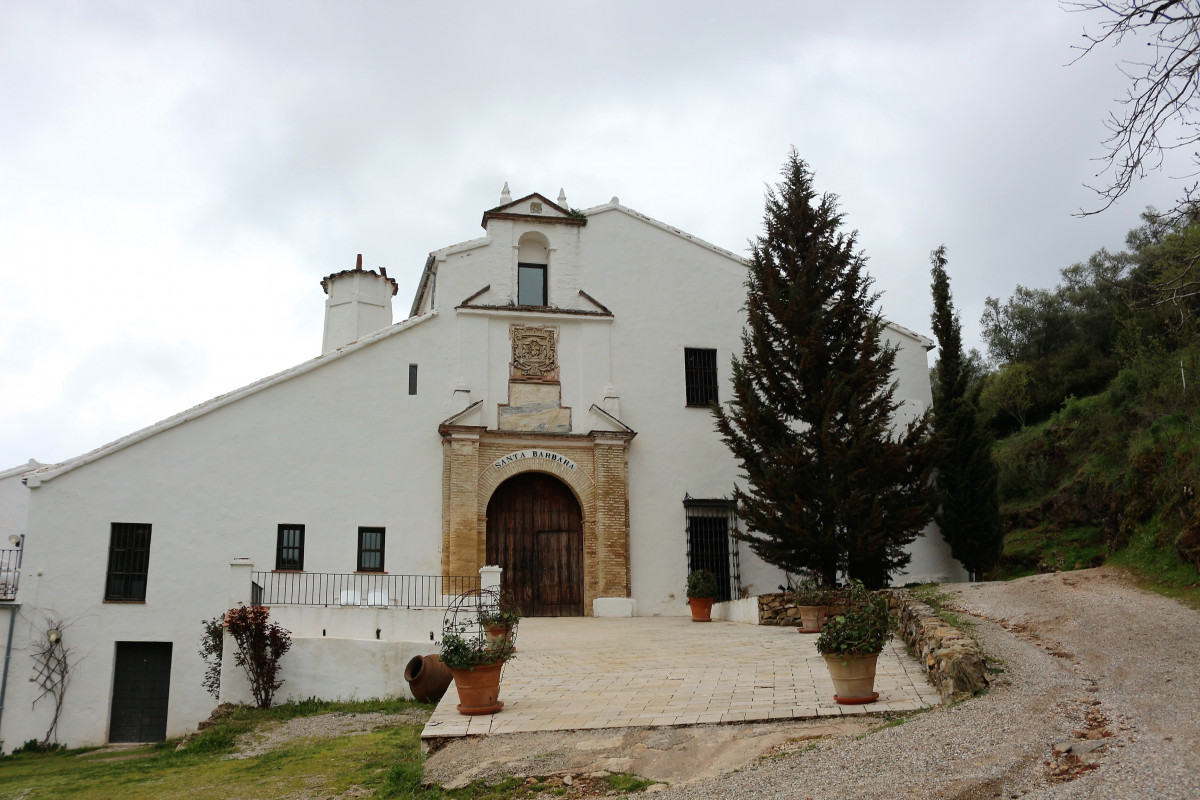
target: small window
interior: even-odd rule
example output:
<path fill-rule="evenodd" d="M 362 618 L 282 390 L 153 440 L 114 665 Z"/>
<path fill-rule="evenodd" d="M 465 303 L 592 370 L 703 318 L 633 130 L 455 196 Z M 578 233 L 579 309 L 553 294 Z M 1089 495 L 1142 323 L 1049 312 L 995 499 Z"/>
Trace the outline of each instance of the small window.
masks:
<path fill-rule="evenodd" d="M 716 349 L 692 348 L 685 348 L 685 372 L 686 406 L 712 406 L 718 402 L 716 357 Z"/>
<path fill-rule="evenodd" d="M 518 304 L 524 306 L 547 306 L 546 281 L 547 266 L 543 264 L 518 263 Z"/>
<path fill-rule="evenodd" d="M 275 569 L 299 571 L 303 569 L 305 526 L 293 524 L 279 524 L 278 529 L 276 564 Z"/>
<path fill-rule="evenodd" d="M 151 525 L 140 523 L 112 523 L 105 595 L 105 600 L 122 600 L 145 601 L 146 593 L 151 532 Z"/>
<path fill-rule="evenodd" d="M 358 572 L 382 572 L 384 568 L 384 551 L 385 529 L 376 527 L 360 527 L 358 533 Z"/>
<path fill-rule="evenodd" d="M 418 364 L 409 364 L 408 385 L 408 395 L 417 395 Z"/>

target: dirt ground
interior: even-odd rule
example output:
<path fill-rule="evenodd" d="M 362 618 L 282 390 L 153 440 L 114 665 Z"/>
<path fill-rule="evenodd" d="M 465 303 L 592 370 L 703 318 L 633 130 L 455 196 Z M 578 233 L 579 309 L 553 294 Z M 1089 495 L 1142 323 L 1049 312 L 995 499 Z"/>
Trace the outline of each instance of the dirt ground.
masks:
<path fill-rule="evenodd" d="M 449 787 L 504 774 L 583 777 L 601 771 L 633 773 L 658 782 L 650 789 L 668 798 L 768 797 L 829 798 L 939 797 L 960 799 L 1014 797 L 1198 798 L 1200 787 L 1200 613 L 1136 588 L 1118 569 L 1104 568 L 1036 576 L 1011 582 L 947 585 L 946 594 L 971 625 L 998 673 L 992 689 L 980 698 L 911 715 L 899 725 L 868 718 L 803 722 L 502 735 L 455 741 L 429 757 L 425 778 Z"/>

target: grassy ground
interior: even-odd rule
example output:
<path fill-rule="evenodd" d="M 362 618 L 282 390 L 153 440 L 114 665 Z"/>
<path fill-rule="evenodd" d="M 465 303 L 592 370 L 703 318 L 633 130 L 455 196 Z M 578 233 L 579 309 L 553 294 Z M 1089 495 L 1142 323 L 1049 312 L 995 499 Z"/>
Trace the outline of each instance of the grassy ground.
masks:
<path fill-rule="evenodd" d="M 555 778 L 529 783 L 511 777 L 493 786 L 475 784 L 453 792 L 422 785 L 421 723 L 403 723 L 386 726 L 367 733 L 329 738 L 293 740 L 262 755 L 243 759 L 230 759 L 240 735 L 277 725 L 296 717 L 335 712 L 381 712 L 391 714 L 432 709 L 412 702 L 392 700 L 357 703 L 306 702 L 279 706 L 266 711 L 239 707 L 178 750 L 178 740 L 119 751 L 71 750 L 49 753 L 22 753 L 0 758 L 0 800 L 61 800 L 107 798 L 126 800 L 157 800 L 182 797 L 189 800 L 342 798 L 390 798 L 500 800 L 541 796 L 577 797 L 610 791 L 636 791 L 650 782 L 618 774 L 585 786 L 567 787 Z"/>

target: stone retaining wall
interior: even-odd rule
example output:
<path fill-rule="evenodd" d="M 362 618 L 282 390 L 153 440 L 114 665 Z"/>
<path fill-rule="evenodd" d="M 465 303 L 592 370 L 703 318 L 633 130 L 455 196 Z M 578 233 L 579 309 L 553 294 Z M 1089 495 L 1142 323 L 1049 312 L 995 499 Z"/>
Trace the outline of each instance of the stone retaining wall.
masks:
<path fill-rule="evenodd" d="M 778 592 L 777 593 L 758 595 L 758 624 L 765 625 L 799 626 L 801 622 L 797 606 L 789 601 L 784 593 Z"/>
<path fill-rule="evenodd" d="M 973 639 L 961 631 L 942 620 L 930 606 L 918 600 L 908 590 L 897 589 L 889 591 L 889 603 L 899 620 L 898 635 L 903 638 L 916 658 L 924 665 L 933 684 L 939 691 L 944 703 L 970 696 L 989 685 L 985 655 Z"/>
<path fill-rule="evenodd" d="M 888 592 L 890 607 L 899 620 L 897 635 L 904 640 L 913 654 L 926 668 L 930 679 L 945 703 L 970 696 L 988 685 L 985 655 L 973 639 L 941 619 L 931 607 L 920 601 L 907 589 L 895 589 Z M 800 626 L 800 618 L 797 608 L 782 592 L 758 596 L 759 625 Z"/>

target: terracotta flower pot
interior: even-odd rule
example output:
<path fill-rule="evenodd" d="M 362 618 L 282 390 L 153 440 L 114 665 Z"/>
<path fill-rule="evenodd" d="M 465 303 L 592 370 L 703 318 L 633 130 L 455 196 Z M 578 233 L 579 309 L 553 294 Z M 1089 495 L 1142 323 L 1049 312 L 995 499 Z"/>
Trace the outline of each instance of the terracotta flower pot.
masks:
<path fill-rule="evenodd" d="M 797 628 L 798 632 L 803 633 L 819 633 L 828 610 L 828 606 L 808 606 L 802 605 L 796 608 L 801 617 L 801 626 Z"/>
<path fill-rule="evenodd" d="M 711 610 L 714 602 L 714 598 L 705 598 L 693 597 L 688 600 L 694 622 L 711 622 Z"/>
<path fill-rule="evenodd" d="M 824 654 L 826 663 L 835 687 L 835 700 L 840 704 L 860 704 L 871 703 L 878 699 L 878 693 L 873 691 L 878 655 L 877 653 L 862 655 L 838 654 Z"/>
<path fill-rule="evenodd" d="M 477 715 L 492 714 L 501 710 L 504 704 L 498 698 L 503 662 L 490 665 L 482 665 L 464 669 L 450 668 L 460 700 L 456 710 L 465 715 Z"/>
<path fill-rule="evenodd" d="M 503 624 L 501 625 L 488 626 L 484 628 L 487 639 L 491 642 L 498 643 L 509 643 L 512 635 L 512 626 Z"/>
<path fill-rule="evenodd" d="M 421 702 L 438 702 L 444 695 L 452 679 L 451 671 L 442 663 L 439 655 L 416 656 L 408 662 L 404 675 L 414 698 Z"/>

